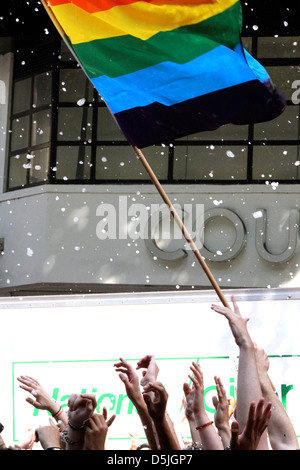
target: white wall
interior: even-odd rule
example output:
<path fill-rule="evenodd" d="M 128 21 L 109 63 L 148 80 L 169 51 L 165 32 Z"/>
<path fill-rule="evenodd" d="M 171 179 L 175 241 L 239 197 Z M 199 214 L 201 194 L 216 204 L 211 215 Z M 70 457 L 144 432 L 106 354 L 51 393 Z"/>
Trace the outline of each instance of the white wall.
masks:
<path fill-rule="evenodd" d="M 167 261 L 154 256 L 146 246 L 145 240 L 100 240 L 96 235 L 97 225 L 102 218 L 95 214 L 101 203 L 110 203 L 118 210 L 119 196 L 127 196 L 128 206 L 132 203 L 142 203 L 149 207 L 154 203 L 161 204 L 161 199 L 152 185 L 138 186 L 74 186 L 43 186 L 2 194 L 0 205 L 0 238 L 5 238 L 5 249 L 0 258 L 0 287 L 4 288 L 35 283 L 85 283 L 160 285 L 186 286 L 191 285 L 211 286 L 192 252 L 188 252 L 185 258 L 175 261 Z M 267 249 L 277 256 L 286 250 L 289 257 L 289 233 L 299 233 L 296 221 L 290 229 L 288 223 L 291 211 L 296 210 L 295 215 L 299 215 L 300 197 L 296 186 L 279 185 L 275 190 L 268 186 L 195 186 L 171 186 L 166 188 L 171 200 L 181 204 L 204 204 L 205 212 L 214 209 L 226 209 L 238 215 L 245 227 L 246 243 L 239 255 L 233 260 L 220 262 L 216 254 L 214 262 L 207 262 L 217 281 L 221 287 L 262 287 L 299 286 L 299 241 L 296 250 L 291 249 L 291 260 L 277 263 L 263 259 L 258 253 L 255 238 L 256 225 L 261 219 L 253 216 L 259 209 L 267 210 Z M 212 252 L 225 251 L 224 243 L 231 247 L 235 240 L 234 226 L 229 226 L 221 216 L 205 232 L 205 244 Z M 174 250 L 171 244 L 164 250 Z M 177 241 L 177 247 L 184 244 Z"/>
<path fill-rule="evenodd" d="M 5 427 L 4 438 L 8 444 L 22 439 L 27 429 L 48 423 L 47 413 L 42 411 L 35 414 L 33 408 L 24 400 L 29 394 L 20 388 L 17 379 L 20 375 L 28 375 L 37 379 L 48 392 L 63 406 L 67 406 L 68 396 L 74 392 L 92 393 L 117 415 L 115 422 L 109 430 L 107 448 L 118 449 L 123 448 L 128 449 L 130 445 L 129 433 L 143 437 L 144 433 L 137 414 L 130 410 L 124 387 L 112 365 L 122 356 L 135 367 L 138 360 L 146 354 L 155 354 L 160 371 L 158 379 L 164 383 L 169 394 L 168 410 L 178 432 L 184 437 L 188 437 L 190 433 L 186 422 L 181 426 L 182 414 L 183 383 L 188 381 L 192 361 L 199 361 L 204 375 L 205 401 L 209 415 L 213 417 L 212 396 L 216 394 L 214 386 L 214 375 L 221 377 L 228 396 L 235 396 L 237 383 L 237 348 L 226 319 L 209 308 L 215 297 L 210 292 L 167 292 L 158 294 L 98 295 L 21 298 L 1 299 L 0 308 L 2 318 L 1 341 L 4 352 L 0 358 L 1 373 L 3 379 L 0 391 L 1 403 L 5 404 L 1 411 L 1 421 Z M 287 411 L 298 435 L 300 431 L 299 396 L 299 289 L 290 293 L 291 299 L 286 301 L 287 292 L 235 292 L 242 315 L 249 318 L 249 330 L 252 337 L 270 356 L 270 377 L 281 399 L 285 401 Z M 57 329 L 68 333 L 68 345 L 60 348 L 53 333 Z"/>

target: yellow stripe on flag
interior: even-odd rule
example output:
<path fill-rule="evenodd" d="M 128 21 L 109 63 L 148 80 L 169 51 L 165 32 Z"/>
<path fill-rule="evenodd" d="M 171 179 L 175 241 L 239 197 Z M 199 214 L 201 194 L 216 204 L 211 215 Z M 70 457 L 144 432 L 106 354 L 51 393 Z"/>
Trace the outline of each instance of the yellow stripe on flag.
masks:
<path fill-rule="evenodd" d="M 220 0 L 215 4 L 187 5 L 172 5 L 168 4 L 159 6 L 141 1 L 128 5 L 115 7 L 108 10 L 90 14 L 75 5 L 71 3 L 50 7 L 73 44 L 78 44 L 84 42 L 88 42 L 99 39 L 111 38 L 115 36 L 131 35 L 139 38 L 145 40 L 162 31 L 169 31 L 187 25 L 196 24 L 212 17 L 222 12 L 237 3 L 237 0 Z"/>

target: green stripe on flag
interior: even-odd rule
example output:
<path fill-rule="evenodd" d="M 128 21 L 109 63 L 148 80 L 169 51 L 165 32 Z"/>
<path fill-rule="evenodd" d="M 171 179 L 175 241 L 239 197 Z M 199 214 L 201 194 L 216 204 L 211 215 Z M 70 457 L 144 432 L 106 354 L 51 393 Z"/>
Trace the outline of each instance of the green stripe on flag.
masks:
<path fill-rule="evenodd" d="M 161 32 L 145 41 L 128 35 L 105 39 L 96 40 L 91 42 L 78 44 L 72 46 L 82 66 L 90 78 L 94 78 L 104 75 L 113 78 L 131 73 L 164 62 L 169 61 L 180 64 L 186 63 L 208 52 L 222 44 L 233 50 L 240 41 L 239 28 L 232 24 L 235 20 L 240 25 L 240 4 L 238 3 L 221 13 L 209 19 L 194 25 L 185 26 L 168 32 Z"/>

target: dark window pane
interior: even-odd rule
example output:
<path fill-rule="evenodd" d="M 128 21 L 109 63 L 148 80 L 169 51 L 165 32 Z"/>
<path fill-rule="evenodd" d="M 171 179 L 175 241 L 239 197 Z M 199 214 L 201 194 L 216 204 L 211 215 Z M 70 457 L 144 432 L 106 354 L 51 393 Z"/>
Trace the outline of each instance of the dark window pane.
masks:
<path fill-rule="evenodd" d="M 298 147 L 296 146 L 255 146 L 253 150 L 253 179 L 272 180 L 294 180 L 298 179 Z"/>
<path fill-rule="evenodd" d="M 51 113 L 49 110 L 45 110 L 33 114 L 32 129 L 32 146 L 37 145 L 49 142 L 50 138 L 51 130 Z"/>
<path fill-rule="evenodd" d="M 297 140 L 299 137 L 299 107 L 295 105 L 292 105 L 287 107 L 285 111 L 277 118 L 271 121 L 258 124 L 255 125 L 254 130 L 254 138 L 257 140 Z"/>
<path fill-rule="evenodd" d="M 15 151 L 19 149 L 25 148 L 29 146 L 29 116 L 25 116 L 13 120 L 12 124 L 11 145 L 11 151 Z"/>
<path fill-rule="evenodd" d="M 75 107 L 73 108 L 70 107 L 66 108 L 60 108 L 58 116 L 58 140 L 61 141 L 86 141 L 91 139 L 92 135 L 92 109 L 84 107 Z"/>
<path fill-rule="evenodd" d="M 293 84 L 296 80 L 300 80 L 300 66 L 268 66 L 266 68 L 274 84 L 281 92 L 285 94 L 287 100 L 291 100 L 292 96 L 295 91 Z"/>
<path fill-rule="evenodd" d="M 91 83 L 87 78 L 83 71 L 79 68 L 75 69 L 64 69 L 60 70 L 60 78 L 59 101 L 62 102 L 80 102 L 81 104 L 82 100 L 88 101 L 92 101 L 93 97 L 93 87 Z"/>
<path fill-rule="evenodd" d="M 45 149 L 36 150 L 32 153 L 30 163 L 31 164 L 30 171 L 30 183 L 35 184 L 33 183 L 44 182 L 48 180 L 49 158 L 49 148 L 43 148 Z"/>
<path fill-rule="evenodd" d="M 100 140 L 114 141 L 121 140 L 125 140 L 125 136 L 120 129 L 111 113 L 107 107 L 100 107 L 98 110 L 98 118 L 97 139 Z"/>
<path fill-rule="evenodd" d="M 47 105 L 51 103 L 52 85 L 52 72 L 48 72 L 41 74 L 37 75 L 34 79 L 33 98 L 33 106 L 38 107 Z"/>
<path fill-rule="evenodd" d="M 31 77 L 26 79 L 15 82 L 14 88 L 13 101 L 13 114 L 15 114 L 29 110 L 31 106 L 31 85 L 32 81 Z"/>
<path fill-rule="evenodd" d="M 136 156 L 135 153 L 131 147 L 124 146 L 104 146 L 97 148 L 96 179 L 103 180 L 113 179 L 117 180 L 144 179 L 148 180 L 149 178 L 141 163 Z M 168 175 L 168 147 L 149 147 L 144 151 L 145 156 L 159 179 L 167 179 Z"/>
<path fill-rule="evenodd" d="M 91 147 L 77 146 L 68 146 L 64 147 L 57 147 L 57 162 L 54 171 L 56 171 L 56 177 L 58 180 L 62 180 L 66 181 L 70 179 L 73 180 L 82 180 L 90 178 L 91 164 Z"/>
<path fill-rule="evenodd" d="M 230 181 L 237 180 L 246 179 L 247 175 L 247 147 L 235 146 L 219 146 L 212 145 L 208 146 L 188 146 L 176 146 L 174 153 L 174 179 L 182 180 L 186 179 L 191 180 L 226 180 Z"/>
<path fill-rule="evenodd" d="M 25 186 L 27 181 L 28 164 L 29 162 L 27 158 L 26 159 L 27 154 L 21 154 L 10 158 L 9 167 L 9 183 L 8 185 L 10 189 L 16 187 Z"/>
<path fill-rule="evenodd" d="M 258 58 L 299 58 L 300 54 L 300 37 L 259 37 L 258 40 Z"/>

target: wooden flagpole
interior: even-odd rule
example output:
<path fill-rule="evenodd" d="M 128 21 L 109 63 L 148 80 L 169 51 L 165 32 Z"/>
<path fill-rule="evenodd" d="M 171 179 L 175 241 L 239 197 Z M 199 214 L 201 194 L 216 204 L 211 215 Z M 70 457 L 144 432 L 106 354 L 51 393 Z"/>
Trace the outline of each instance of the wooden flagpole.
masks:
<path fill-rule="evenodd" d="M 145 157 L 142 152 L 137 146 L 132 146 L 135 152 L 145 169 L 159 193 L 164 201 L 168 206 L 171 213 L 175 221 L 180 228 L 184 237 L 191 247 L 192 250 L 203 269 L 219 298 L 225 307 L 231 308 L 230 307 L 223 294 L 220 288 L 209 269 L 204 260 L 191 236 L 187 230 L 183 222 L 166 193 Z"/>

